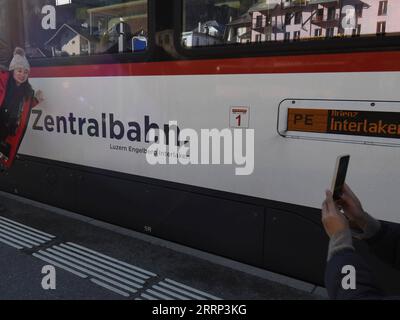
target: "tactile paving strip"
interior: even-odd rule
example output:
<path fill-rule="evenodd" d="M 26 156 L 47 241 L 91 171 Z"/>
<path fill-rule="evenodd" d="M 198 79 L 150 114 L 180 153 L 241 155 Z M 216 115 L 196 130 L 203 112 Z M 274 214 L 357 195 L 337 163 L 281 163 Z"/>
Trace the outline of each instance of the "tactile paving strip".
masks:
<path fill-rule="evenodd" d="M 30 249 L 35 247 L 40 246 L 48 242 L 53 240 L 55 236 L 38 230 L 27 226 L 9 219 L 0 216 L 0 242 L 21 250 L 26 248 Z"/>

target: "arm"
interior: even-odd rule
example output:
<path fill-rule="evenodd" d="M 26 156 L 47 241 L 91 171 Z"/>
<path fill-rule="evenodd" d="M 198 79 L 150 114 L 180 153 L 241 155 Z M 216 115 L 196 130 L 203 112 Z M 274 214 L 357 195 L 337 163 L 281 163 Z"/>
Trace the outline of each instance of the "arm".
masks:
<path fill-rule="evenodd" d="M 343 191 L 339 204 L 343 207 L 344 213 L 350 221 L 350 226 L 353 227 L 352 231 L 355 238 L 366 241 L 372 252 L 383 261 L 394 267 L 400 268 L 400 257 L 397 257 L 400 247 L 400 226 L 378 221 L 363 210 L 361 203 L 357 197 L 347 185 L 345 185 Z"/>
<path fill-rule="evenodd" d="M 372 299 L 383 298 L 382 292 L 378 289 L 372 274 L 368 266 L 361 257 L 355 253 L 352 241 L 352 236 L 349 223 L 345 217 L 339 210 L 334 201 L 331 192 L 327 191 L 325 200 L 322 206 L 322 222 L 326 232 L 330 238 L 328 252 L 328 259 L 325 275 L 325 285 L 328 291 L 330 299 Z M 354 282 L 355 286 L 348 288 L 342 284 Z M 348 271 L 342 269 L 346 266 L 354 267 L 354 271 Z M 349 280 L 351 272 L 355 278 Z"/>

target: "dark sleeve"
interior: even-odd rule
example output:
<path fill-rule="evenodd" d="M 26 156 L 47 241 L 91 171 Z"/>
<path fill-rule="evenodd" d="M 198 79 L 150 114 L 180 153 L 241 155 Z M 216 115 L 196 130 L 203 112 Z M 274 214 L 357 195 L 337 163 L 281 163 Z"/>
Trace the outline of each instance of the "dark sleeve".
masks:
<path fill-rule="evenodd" d="M 328 261 L 325 276 L 325 285 L 330 299 L 337 300 L 376 299 L 383 299 L 384 295 L 377 285 L 371 270 L 363 259 L 351 249 L 345 249 L 338 252 Z M 345 290 L 342 285 L 342 280 L 346 281 L 345 277 L 349 274 L 347 273 L 342 273 L 342 268 L 347 265 L 354 266 L 356 279 L 355 280 L 355 289 L 349 289 Z"/>
<path fill-rule="evenodd" d="M 385 222 L 381 222 L 381 228 L 377 234 L 367 241 L 371 251 L 373 253 L 383 261 L 391 266 L 400 270 L 400 225 L 390 224 Z"/>

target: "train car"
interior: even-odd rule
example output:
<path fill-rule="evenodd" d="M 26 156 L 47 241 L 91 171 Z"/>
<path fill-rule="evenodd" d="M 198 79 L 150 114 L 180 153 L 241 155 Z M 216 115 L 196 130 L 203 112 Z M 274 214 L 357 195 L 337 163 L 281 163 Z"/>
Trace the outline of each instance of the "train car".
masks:
<path fill-rule="evenodd" d="M 394 224 L 400 223 L 398 203 L 400 176 L 400 121 L 400 54 L 399 50 L 400 4 L 394 0 L 264 0 L 260 1 L 152 0 L 1 0 L 1 63 L 5 64 L 16 45 L 24 47 L 31 63 L 31 85 L 44 92 L 45 101 L 32 111 L 29 127 L 19 152 L 19 159 L 11 170 L 1 176 L 0 186 L 2 190 L 244 263 L 320 285 L 323 281 L 328 239 L 322 227 L 320 210 L 325 190 L 330 186 L 336 158 L 340 154 L 351 154 L 347 181 L 363 202 L 364 208 L 376 218 Z M 399 275 L 370 258 L 371 265 L 379 271 L 380 279 L 389 290 L 400 289 Z M 158 140 L 150 138 L 151 129 L 160 129 L 158 139 L 164 131 L 169 140 L 157 144 L 165 147 L 166 163 L 149 161 L 149 155 Z M 198 143 L 209 142 L 185 155 L 168 151 L 170 146 L 191 146 L 195 138 L 179 140 L 179 131 L 198 133 Z M 203 131 L 215 136 L 201 136 Z M 223 156 L 211 157 L 221 151 Z M 355 244 L 365 251 L 362 243 Z"/>

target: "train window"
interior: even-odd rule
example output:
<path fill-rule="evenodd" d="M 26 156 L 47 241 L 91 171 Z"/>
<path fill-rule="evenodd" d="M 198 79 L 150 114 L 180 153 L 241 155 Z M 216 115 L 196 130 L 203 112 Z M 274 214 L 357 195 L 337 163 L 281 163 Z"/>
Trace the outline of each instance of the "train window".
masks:
<path fill-rule="evenodd" d="M 9 0 L 0 0 L 0 8 L 3 8 L 0 11 L 0 69 L 5 69 L 9 62 L 10 57 L 11 53 L 11 30 L 8 17 L 7 12 L 4 8 L 8 8 Z"/>
<path fill-rule="evenodd" d="M 94 55 L 145 51 L 147 47 L 148 27 L 148 7 L 147 0 L 133 0 L 129 1 L 119 0 L 24 0 L 23 9 L 25 44 L 27 55 L 31 58 L 46 58 L 70 56 L 89 56 Z"/>
<path fill-rule="evenodd" d="M 396 0 L 379 1 L 375 0 L 239 0 L 183 0 L 183 14 L 182 45 L 186 48 L 233 44 L 237 45 L 260 42 L 266 43 L 271 42 L 292 41 L 317 41 L 335 38 L 367 37 L 400 36 L 400 1 Z"/>

